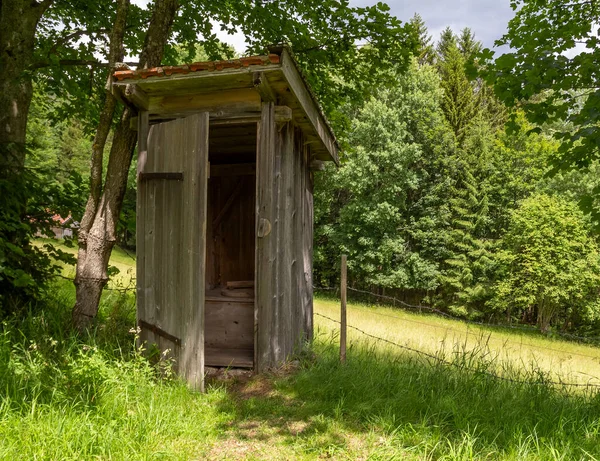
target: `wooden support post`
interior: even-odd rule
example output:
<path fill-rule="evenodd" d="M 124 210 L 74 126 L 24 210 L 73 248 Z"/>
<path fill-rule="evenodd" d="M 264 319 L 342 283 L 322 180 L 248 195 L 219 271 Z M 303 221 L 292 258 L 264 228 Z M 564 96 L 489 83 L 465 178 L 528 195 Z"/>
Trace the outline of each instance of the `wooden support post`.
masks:
<path fill-rule="evenodd" d="M 340 349 L 340 361 L 345 364 L 346 358 L 346 348 L 347 328 L 346 313 L 347 291 L 347 256 L 342 254 L 341 261 L 341 285 L 340 290 L 341 302 L 341 306 Z"/>

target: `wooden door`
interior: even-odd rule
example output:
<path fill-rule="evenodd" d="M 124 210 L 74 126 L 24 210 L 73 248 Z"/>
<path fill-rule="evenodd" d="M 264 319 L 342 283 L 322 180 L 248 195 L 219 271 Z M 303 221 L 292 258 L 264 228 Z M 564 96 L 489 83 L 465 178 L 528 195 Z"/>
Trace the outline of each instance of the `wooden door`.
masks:
<path fill-rule="evenodd" d="M 202 113 L 160 124 L 147 128 L 147 115 L 142 113 L 140 117 L 139 136 L 137 230 L 137 311 L 141 340 L 147 342 L 147 347 L 158 346 L 158 352 L 175 360 L 175 370 L 195 388 L 203 390 L 204 358 L 204 322 L 207 183 L 209 171 L 208 156 L 208 113 Z"/>

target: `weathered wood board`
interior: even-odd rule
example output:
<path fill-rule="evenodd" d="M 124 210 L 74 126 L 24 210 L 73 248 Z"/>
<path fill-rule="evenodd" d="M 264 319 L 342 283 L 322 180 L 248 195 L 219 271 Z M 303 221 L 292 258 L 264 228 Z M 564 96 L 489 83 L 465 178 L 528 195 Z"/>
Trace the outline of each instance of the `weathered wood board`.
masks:
<path fill-rule="evenodd" d="M 246 367 L 249 358 L 251 368 L 254 342 L 253 331 L 254 299 L 224 299 L 220 296 L 208 296 L 205 305 L 205 366 L 226 366 L 230 365 L 241 366 L 238 361 L 243 360 Z"/>
<path fill-rule="evenodd" d="M 169 351 L 174 358 L 177 370 L 194 388 L 203 390 L 204 342 L 205 263 L 208 159 L 208 135 L 209 121 L 207 113 L 199 113 L 188 117 L 151 126 L 146 141 L 144 134 L 148 132 L 147 117 L 140 124 L 140 152 L 138 172 L 138 211 L 137 218 L 138 260 L 137 282 L 138 304 L 137 310 L 142 340 L 156 344 L 162 352 Z M 151 173 L 182 173 L 182 180 L 179 175 L 148 174 Z M 177 345 L 173 338 L 179 338 L 181 346 Z"/>
<path fill-rule="evenodd" d="M 309 151 L 299 130 L 295 130 L 292 123 L 277 124 L 273 117 L 273 103 L 263 103 L 261 122 L 259 124 L 257 144 L 256 265 L 255 290 L 256 307 L 255 320 L 255 365 L 259 371 L 278 366 L 303 346 L 304 342 L 312 337 L 312 241 L 313 233 L 312 194 L 312 179 L 309 167 L 310 162 Z"/>

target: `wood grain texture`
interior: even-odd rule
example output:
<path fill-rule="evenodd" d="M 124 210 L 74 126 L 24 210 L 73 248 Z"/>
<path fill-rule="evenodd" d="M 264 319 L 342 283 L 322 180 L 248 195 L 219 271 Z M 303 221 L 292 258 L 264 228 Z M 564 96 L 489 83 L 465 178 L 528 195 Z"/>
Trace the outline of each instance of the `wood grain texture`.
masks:
<path fill-rule="evenodd" d="M 253 349 L 238 349 L 216 348 L 209 348 L 207 347 L 205 351 L 205 362 L 206 366 L 219 367 L 228 367 L 249 368 L 253 367 Z"/>
<path fill-rule="evenodd" d="M 259 372 L 265 370 L 273 364 L 270 336 L 273 329 L 273 319 L 277 306 L 277 297 L 273 296 L 274 290 L 272 281 L 275 260 L 272 256 L 272 242 L 275 237 L 272 232 L 265 236 L 256 238 L 255 311 L 255 366 Z M 257 232 L 261 220 L 274 221 L 274 192 L 275 170 L 275 142 L 276 126 L 273 103 L 263 103 L 260 123 L 258 122 L 257 149 L 256 204 L 256 226 Z"/>
<path fill-rule="evenodd" d="M 256 316 L 256 365 L 259 371 L 278 366 L 301 348 L 312 335 L 312 284 L 312 254 L 312 183 L 309 168 L 309 150 L 304 144 L 301 130 L 295 130 L 291 123 L 273 127 L 269 104 L 263 104 L 263 118 L 259 127 L 257 161 L 257 230 L 261 229 L 261 223 L 267 221 L 271 223 L 271 233 L 257 232 Z"/>
<path fill-rule="evenodd" d="M 208 169 L 208 113 L 201 113 L 182 119 L 155 125 L 150 129 L 147 159 L 140 167 L 138 178 L 145 173 L 185 172 L 182 181 L 151 180 L 138 182 L 139 213 L 137 219 L 138 233 L 138 262 L 138 318 L 168 334 L 163 336 L 142 327 L 141 338 L 152 343 L 156 343 L 161 351 L 169 350 L 176 361 L 176 370 L 194 388 L 203 390 L 204 330 L 204 301 L 206 218 L 206 193 Z M 180 347 L 169 340 L 170 336 L 182 339 Z"/>
<path fill-rule="evenodd" d="M 313 340 L 313 280 L 312 276 L 313 266 L 314 207 L 313 196 L 313 176 L 310 170 L 310 161 L 312 154 L 310 147 L 302 143 L 301 155 L 303 164 L 303 214 L 302 230 L 301 233 L 303 240 L 302 251 L 303 249 L 303 267 L 304 271 L 300 282 L 302 287 L 302 308 L 304 316 L 304 333 L 307 341 Z"/>
<path fill-rule="evenodd" d="M 342 254 L 341 261 L 340 293 L 341 303 L 340 328 L 340 360 L 342 363 L 346 362 L 346 349 L 347 327 L 347 308 L 346 304 L 347 300 L 347 256 Z"/>
<path fill-rule="evenodd" d="M 253 304 L 252 299 L 248 300 L 229 299 L 222 297 L 207 297 L 205 309 L 205 347 L 209 348 L 218 349 L 218 348 L 235 350 L 237 349 L 252 350 L 254 342 L 253 333 Z"/>
<path fill-rule="evenodd" d="M 145 226 L 147 207 L 146 203 L 148 194 L 145 189 L 145 185 L 141 184 L 138 179 L 137 186 L 136 213 L 136 303 L 137 307 L 136 314 L 137 318 L 136 323 L 140 321 L 140 311 L 145 318 L 145 298 L 144 294 L 145 278 L 144 272 L 145 262 Z M 149 123 L 148 111 L 140 111 L 138 117 L 138 144 L 137 173 L 136 177 L 139 178 L 140 173 L 144 171 L 147 160 L 147 154 Z M 143 335 L 140 335 L 139 342 L 145 341 Z"/>
<path fill-rule="evenodd" d="M 288 52 L 284 50 L 281 56 L 281 67 L 290 89 L 295 98 L 301 105 L 307 119 L 334 162 L 339 165 L 339 148 L 336 140 L 318 104 L 307 87 L 305 82 Z"/>
<path fill-rule="evenodd" d="M 166 116 L 174 114 L 183 115 L 187 113 L 194 113 L 200 111 L 210 112 L 213 117 L 241 114 L 260 110 L 260 105 L 261 101 L 260 96 L 254 89 L 234 89 L 232 90 L 224 90 L 213 93 L 203 94 L 194 94 L 178 96 L 169 95 L 169 94 L 150 98 L 148 109 L 153 116 Z"/>

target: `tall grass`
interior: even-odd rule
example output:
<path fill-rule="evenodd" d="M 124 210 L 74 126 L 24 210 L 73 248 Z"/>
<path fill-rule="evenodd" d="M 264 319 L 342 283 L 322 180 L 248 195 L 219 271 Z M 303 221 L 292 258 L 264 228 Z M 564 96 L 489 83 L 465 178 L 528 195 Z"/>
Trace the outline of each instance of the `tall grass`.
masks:
<path fill-rule="evenodd" d="M 189 448 L 199 440 L 205 440 L 221 417 L 213 408 L 212 403 L 225 395 L 223 389 L 214 389 L 205 397 L 189 391 L 182 382 L 163 378 L 135 347 L 133 299 L 129 296 L 110 293 L 103 298 L 98 328 L 87 336 L 78 337 L 68 329 L 73 292 L 69 282 L 60 282 L 42 313 L 3 323 L 0 338 L 0 458 L 9 460 L 26 459 L 164 459 L 188 459 L 198 453 L 197 447 Z"/>
<path fill-rule="evenodd" d="M 67 282 L 58 284 L 44 310 L 20 320 L 5 321 L 0 332 L 0 459 L 80 460 L 85 459 L 147 460 L 160 459 L 355 459 L 462 460 L 473 459 L 556 460 L 600 459 L 600 397 L 593 391 L 572 391 L 543 383 L 550 376 L 544 368 L 520 368 L 517 363 L 499 363 L 497 354 L 490 353 L 489 341 L 438 349 L 435 353 L 454 364 L 447 366 L 357 335 L 351 335 L 347 364 L 339 364 L 336 327 L 317 318 L 317 332 L 310 350 L 297 358 L 297 365 L 252 379 L 210 383 L 206 395 L 190 391 L 183 383 L 160 372 L 135 347 L 133 298 L 113 292 L 103 298 L 98 328 L 86 336 L 76 336 L 67 328 L 73 299 L 72 286 Z M 367 328 L 379 328 L 392 339 L 394 324 L 387 318 L 362 317 L 364 308 L 350 305 L 349 312 Z M 519 377 L 520 383 L 494 379 L 486 373 L 501 367 L 505 377 Z M 328 303 L 316 302 L 316 312 L 327 312 Z"/>
<path fill-rule="evenodd" d="M 497 365 L 473 350 L 453 355 L 454 366 L 450 367 L 434 361 L 424 361 L 410 354 L 383 354 L 379 345 L 370 341 L 353 344 L 346 364 L 340 364 L 337 354 L 337 336 L 324 332 L 314 345 L 318 359 L 288 382 L 286 389 L 303 402 L 303 412 L 329 415 L 335 421 L 343 421 L 345 430 L 357 433 L 373 432 L 382 435 L 381 445 L 369 454 L 381 459 L 404 458 L 411 454 L 416 459 L 600 459 L 600 400 L 596 392 L 575 392 L 538 383 L 546 377 L 543 372 L 531 373 L 524 380 L 523 371 L 504 367 L 505 375 L 517 377 L 525 382 L 517 383 L 494 379 L 485 373 Z"/>

